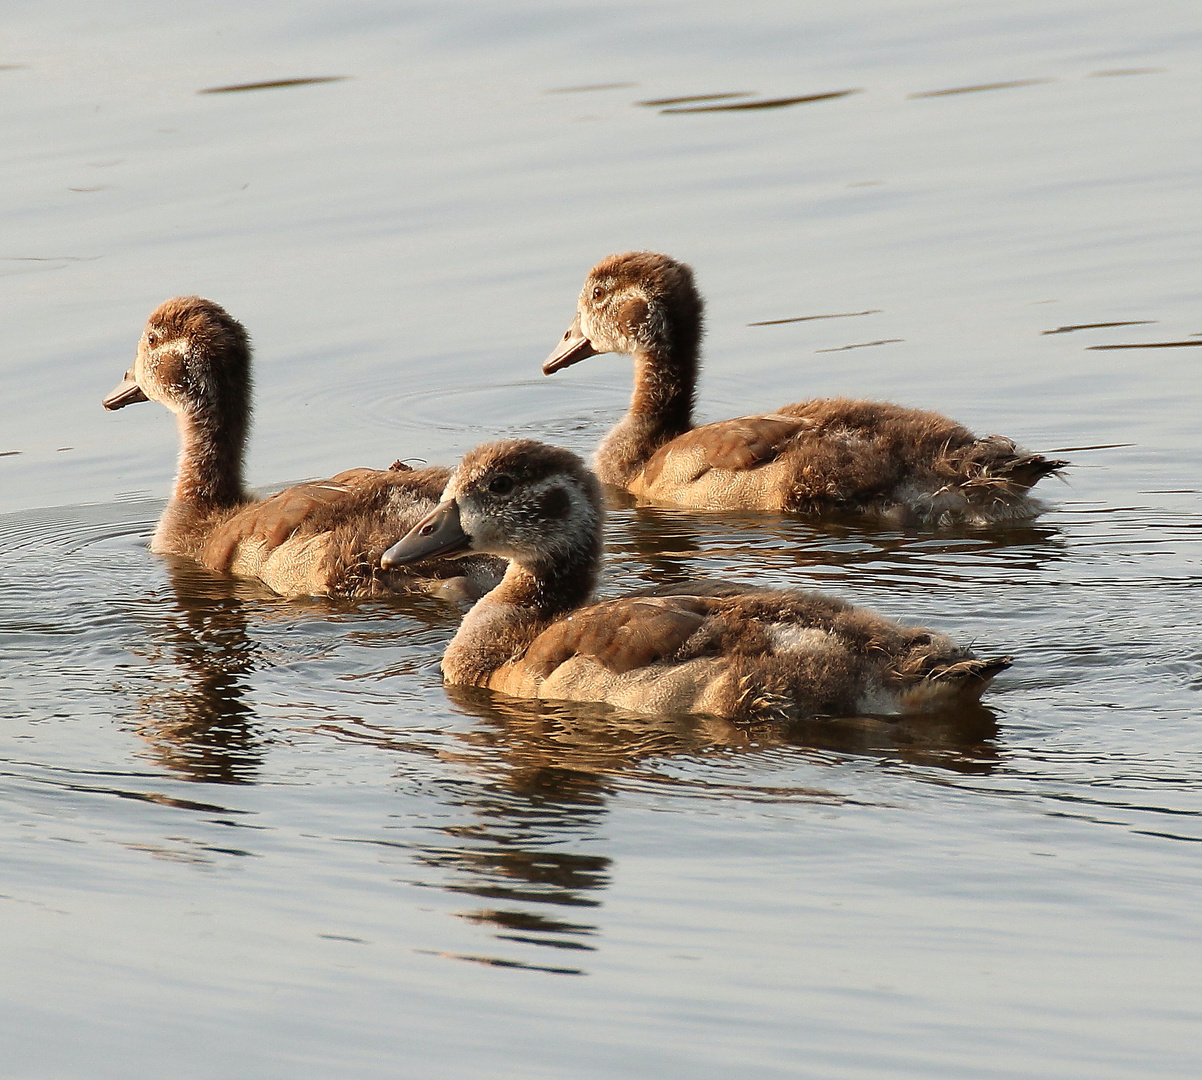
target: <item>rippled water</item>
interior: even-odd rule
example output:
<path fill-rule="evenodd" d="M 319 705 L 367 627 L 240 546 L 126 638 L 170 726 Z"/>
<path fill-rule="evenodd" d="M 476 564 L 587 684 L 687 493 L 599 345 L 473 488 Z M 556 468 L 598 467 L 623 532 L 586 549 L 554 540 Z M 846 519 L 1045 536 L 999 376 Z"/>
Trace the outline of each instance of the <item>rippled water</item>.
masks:
<path fill-rule="evenodd" d="M 467 4 L 89 5 L 56 2 L 7 13 L 0 86 L 6 97 L 0 264 L 7 314 L 0 424 L 0 914 L 0 1060 L 12 1078 L 131 1077 L 1196 1077 L 1202 1069 L 1198 583 L 1200 563 L 1197 140 L 1202 35 L 1191 4 L 1086 2 L 791 4 Z M 248 467 L 262 487 L 408 456 L 443 462 L 494 434 L 533 434 L 588 451 L 625 405 L 630 366 L 610 356 L 545 380 L 537 367 L 566 324 L 584 271 L 602 254 L 638 246 L 691 260 L 710 305 L 701 415 L 713 419 L 826 392 L 864 394 L 937 409 L 1045 451 L 1080 446 L 1065 484 L 1044 483 L 1052 510 L 1032 527 L 932 536 L 614 505 L 605 593 L 700 573 L 771 585 L 815 586 L 1017 658 L 976 712 L 931 721 L 848 720 L 749 730 L 702 719 L 647 720 L 584 707 L 513 703 L 440 687 L 436 661 L 459 616 L 430 599 L 360 605 L 289 601 L 145 551 L 175 464 L 171 418 L 153 405 L 105 415 L 98 401 L 120 379 L 148 311 L 175 292 L 211 295 L 248 324 L 257 344 L 257 420 Z"/>

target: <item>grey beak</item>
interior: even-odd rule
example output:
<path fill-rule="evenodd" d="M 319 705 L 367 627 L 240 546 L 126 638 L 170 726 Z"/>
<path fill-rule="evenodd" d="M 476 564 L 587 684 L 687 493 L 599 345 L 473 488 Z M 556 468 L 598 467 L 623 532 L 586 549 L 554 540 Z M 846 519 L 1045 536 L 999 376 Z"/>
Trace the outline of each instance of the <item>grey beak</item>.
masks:
<path fill-rule="evenodd" d="M 123 380 L 102 402 L 104 408 L 111 411 L 116 410 L 137 402 L 144 402 L 149 400 L 132 376 L 132 370 L 127 372 Z"/>
<path fill-rule="evenodd" d="M 598 354 L 592 343 L 581 331 L 578 315 L 559 343 L 544 362 L 542 370 L 546 376 Z"/>
<path fill-rule="evenodd" d="M 458 505 L 452 499 L 442 503 L 415 525 L 408 534 L 383 553 L 380 560 L 381 567 L 386 570 L 422 561 L 470 550 L 471 538 L 462 530 Z"/>

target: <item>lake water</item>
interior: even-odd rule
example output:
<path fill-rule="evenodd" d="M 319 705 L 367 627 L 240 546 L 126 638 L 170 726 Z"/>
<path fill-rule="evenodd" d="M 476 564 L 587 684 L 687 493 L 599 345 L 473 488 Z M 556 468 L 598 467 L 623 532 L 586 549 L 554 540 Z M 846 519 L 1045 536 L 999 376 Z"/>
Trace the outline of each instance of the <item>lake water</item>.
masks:
<path fill-rule="evenodd" d="M 0 405 L 0 1072 L 14 1080 L 245 1078 L 1192 1078 L 1202 1074 L 1202 824 L 1199 429 L 1202 34 L 1196 3 L 1049 0 L 567 4 L 554 2 L 93 4 L 56 0 L 5 11 L 0 269 L 5 324 Z M 693 263 L 709 306 L 701 418 L 719 418 L 820 394 L 856 394 L 923 406 L 1044 451 L 1078 447 L 1066 483 L 1044 482 L 1051 509 L 1034 527 L 936 537 L 619 506 L 611 514 L 606 592 L 697 574 L 828 591 L 1016 657 L 977 712 L 952 722 L 837 721 L 747 732 L 712 721 L 635 718 L 584 707 L 507 704 L 440 686 L 437 659 L 459 616 L 429 599 L 348 605 L 286 601 L 145 550 L 175 468 L 173 420 L 154 405 L 107 415 L 98 404 L 127 368 L 146 315 L 174 293 L 209 295 L 246 323 L 256 342 L 257 413 L 248 474 L 262 488 L 402 457 L 448 462 L 485 437 L 534 434 L 588 452 L 625 406 L 631 367 L 613 356 L 543 379 L 538 365 L 568 323 L 582 276 L 599 256 L 632 248 L 664 250 Z M 856 92 L 778 107 L 717 109 L 842 91 Z M 251 83 L 338 77 L 274 88 L 202 93 Z"/>

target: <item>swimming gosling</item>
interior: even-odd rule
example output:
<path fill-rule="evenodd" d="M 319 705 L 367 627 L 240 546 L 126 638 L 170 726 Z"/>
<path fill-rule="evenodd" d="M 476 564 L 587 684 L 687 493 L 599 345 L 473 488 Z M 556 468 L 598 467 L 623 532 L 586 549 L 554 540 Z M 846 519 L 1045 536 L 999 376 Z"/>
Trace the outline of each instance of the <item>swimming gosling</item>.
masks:
<path fill-rule="evenodd" d="M 486 553 L 509 560 L 503 580 L 468 612 L 442 658 L 442 673 L 447 684 L 486 687 L 516 697 L 601 702 L 649 714 L 709 714 L 741 723 L 827 715 L 919 713 L 978 700 L 995 675 L 1010 665 L 1008 656 L 982 660 L 932 630 L 903 626 L 840 600 L 810 592 L 756 589 L 711 582 L 677 586 L 597 604 L 589 604 L 601 564 L 603 504 L 598 479 L 574 453 L 530 440 L 509 440 L 481 445 L 466 455 L 447 485 L 441 504 L 381 557 L 386 569 L 469 552 Z"/>
<path fill-rule="evenodd" d="M 434 561 L 418 571 L 380 571 L 379 556 L 400 531 L 405 531 L 435 507 L 450 471 L 443 468 L 352 469 L 326 480 L 295 485 L 265 500 L 256 500 L 243 486 L 243 461 L 251 414 L 251 345 L 244 327 L 215 302 L 192 296 L 169 299 L 153 312 L 140 339 L 133 367 L 102 404 L 110 411 L 153 399 L 176 414 L 180 440 L 178 468 L 171 496 L 150 543 L 152 552 L 192 557 L 214 571 L 256 578 L 284 597 L 311 595 L 360 597 L 407 591 L 430 591 L 472 600 L 498 583 L 504 564 L 487 556 L 460 562 Z"/>
<path fill-rule="evenodd" d="M 1028 492 L 1035 483 L 1069 464 L 1018 449 L 1011 440 L 998 436 L 980 438 L 943 415 L 889 404 L 842 398 L 801 401 L 768 413 L 693 427 L 693 411 L 703 325 L 703 303 L 689 266 L 661 253 L 633 252 L 606 257 L 590 271 L 579 296 L 576 318 L 542 367 L 548 375 L 594 355 L 609 352 L 631 355 L 635 362 L 634 391 L 629 411 L 602 441 L 593 462 L 602 481 L 653 501 L 696 509 L 792 511 L 816 517 L 857 516 L 895 527 L 981 526 L 1032 518 L 1044 509 Z"/>

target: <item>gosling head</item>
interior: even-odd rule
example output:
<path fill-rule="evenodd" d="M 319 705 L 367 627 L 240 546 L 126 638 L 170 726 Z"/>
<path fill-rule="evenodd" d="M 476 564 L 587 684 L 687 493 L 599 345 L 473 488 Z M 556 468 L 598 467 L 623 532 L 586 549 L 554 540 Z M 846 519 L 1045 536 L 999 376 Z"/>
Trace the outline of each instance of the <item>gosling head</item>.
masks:
<path fill-rule="evenodd" d="M 173 298 L 163 303 L 151 314 L 138 345 L 135 361 L 120 384 L 102 402 L 106 409 L 115 410 L 137 402 L 155 400 L 177 414 L 221 416 L 233 420 L 248 413 L 250 392 L 250 343 L 244 327 L 219 305 L 195 296 Z"/>
<path fill-rule="evenodd" d="M 691 267 L 664 254 L 648 252 L 631 252 L 603 258 L 588 274 L 579 297 L 575 319 L 542 367 L 548 375 L 594 355 L 608 352 L 648 355 L 662 361 L 687 361 L 695 358 L 702 332 L 703 302 L 695 286 Z"/>
<path fill-rule="evenodd" d="M 494 554 L 526 566 L 579 565 L 583 560 L 593 566 L 600 558 L 603 506 L 599 481 L 575 453 L 532 440 L 507 440 L 480 445 L 465 456 L 447 484 L 440 505 L 381 557 L 382 568 L 389 569 L 434 558 L 454 557 L 474 552 Z"/>

